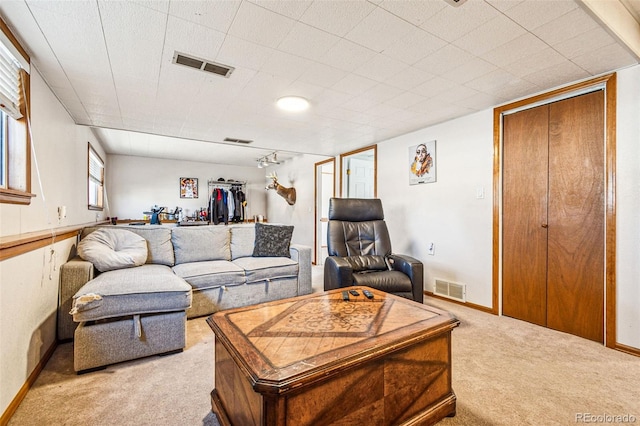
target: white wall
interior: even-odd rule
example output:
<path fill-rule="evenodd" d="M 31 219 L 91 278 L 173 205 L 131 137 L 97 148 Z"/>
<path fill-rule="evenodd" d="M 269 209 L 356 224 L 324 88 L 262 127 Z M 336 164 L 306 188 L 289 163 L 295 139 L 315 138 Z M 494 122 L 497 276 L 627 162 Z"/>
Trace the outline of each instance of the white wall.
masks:
<path fill-rule="evenodd" d="M 640 65 L 618 72 L 617 128 L 616 199 L 616 275 L 617 341 L 636 348 L 640 348 L 640 288 L 639 284 L 640 272 L 640 110 Z"/>
<path fill-rule="evenodd" d="M 267 191 L 267 222 L 294 225 L 294 231 L 291 242 L 312 247 L 314 246 L 314 212 L 315 204 L 314 200 L 315 182 L 314 176 L 315 172 L 315 163 L 326 160 L 328 157 L 307 154 L 291 159 L 276 167 L 271 167 L 262 170 L 265 176 L 275 171 L 278 177 L 278 182 L 285 187 L 295 186 L 297 199 L 295 205 L 291 206 L 273 190 Z M 265 177 L 263 187 L 272 181 Z"/>
<path fill-rule="evenodd" d="M 434 277 L 467 284 L 467 300 L 478 305 L 491 306 L 492 182 L 492 159 L 493 151 L 492 128 L 492 110 L 481 112 L 392 139 L 378 144 L 378 196 L 382 201 L 394 252 L 412 255 L 425 263 L 425 289 L 433 291 Z M 414 185 L 409 185 L 409 147 L 436 139 L 437 182 Z M 427 255 L 427 248 L 432 241 L 436 247 L 434 256 Z M 476 198 L 477 188 L 484 188 L 484 199 Z"/>
<path fill-rule="evenodd" d="M 247 182 L 246 193 L 248 202 L 245 213 L 248 219 L 258 214 L 266 215 L 266 197 L 263 184 L 264 170 L 256 167 L 243 167 L 196 162 L 116 155 L 109 155 L 109 167 L 107 171 L 107 193 L 110 216 L 122 219 L 143 219 L 143 211 L 148 211 L 153 205 L 164 206 L 171 212 L 179 205 L 189 216 L 196 210 L 207 207 L 208 199 L 208 180 L 221 178 Z M 181 199 L 179 195 L 179 177 L 199 178 L 199 199 Z"/>
<path fill-rule="evenodd" d="M 36 195 L 29 206 L 0 204 L 0 236 L 9 236 L 34 231 L 51 229 L 54 235 L 57 227 L 95 222 L 95 212 L 87 209 L 87 142 L 91 143 L 104 160 L 104 152 L 87 127 L 76 126 L 65 110 L 52 94 L 36 70 L 32 67 L 31 84 L 31 121 L 35 151 L 31 166 L 32 192 Z M 46 351 L 55 342 L 55 326 L 58 298 L 59 266 L 66 261 L 75 239 L 68 239 L 38 250 L 0 261 L 0 374 L 0 412 L 4 412 Z M 57 215 L 57 206 L 67 206 L 67 217 L 59 222 Z"/>

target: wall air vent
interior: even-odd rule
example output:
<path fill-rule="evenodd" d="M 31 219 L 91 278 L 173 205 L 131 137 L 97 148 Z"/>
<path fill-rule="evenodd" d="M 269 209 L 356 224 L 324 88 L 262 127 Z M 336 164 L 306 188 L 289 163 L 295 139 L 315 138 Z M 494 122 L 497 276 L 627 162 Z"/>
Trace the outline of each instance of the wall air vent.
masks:
<path fill-rule="evenodd" d="M 230 138 L 226 137 L 225 139 L 224 137 L 224 142 L 229 142 L 241 144 L 249 144 L 253 142 L 253 140 L 247 140 L 235 138 Z"/>
<path fill-rule="evenodd" d="M 173 57 L 172 63 L 186 66 L 191 68 L 198 69 L 202 71 L 219 75 L 227 78 L 231 75 L 235 68 L 207 60 L 187 55 L 176 51 Z"/>
<path fill-rule="evenodd" d="M 466 302 L 466 285 L 447 281 L 441 279 L 435 278 L 435 290 L 434 294 L 462 302 Z"/>

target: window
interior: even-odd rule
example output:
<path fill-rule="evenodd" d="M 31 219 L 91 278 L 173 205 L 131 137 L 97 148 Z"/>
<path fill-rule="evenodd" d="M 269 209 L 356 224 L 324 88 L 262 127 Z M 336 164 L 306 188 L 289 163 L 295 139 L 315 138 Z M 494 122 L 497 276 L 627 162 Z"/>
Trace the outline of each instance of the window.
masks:
<path fill-rule="evenodd" d="M 88 147 L 88 206 L 89 210 L 103 210 L 104 192 L 104 163 L 89 142 Z"/>
<path fill-rule="evenodd" d="M 0 203 L 23 204 L 30 204 L 31 198 L 36 195 L 30 193 L 31 189 L 30 170 L 30 139 L 27 131 L 28 125 L 29 99 L 30 94 L 29 57 L 8 28 L 2 19 L 0 19 Z"/>

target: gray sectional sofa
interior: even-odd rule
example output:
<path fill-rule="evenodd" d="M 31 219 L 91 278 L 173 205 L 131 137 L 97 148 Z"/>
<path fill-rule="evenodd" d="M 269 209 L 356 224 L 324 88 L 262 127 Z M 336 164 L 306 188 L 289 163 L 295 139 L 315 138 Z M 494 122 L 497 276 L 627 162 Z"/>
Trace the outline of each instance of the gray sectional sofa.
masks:
<path fill-rule="evenodd" d="M 58 340 L 74 339 L 74 369 L 79 372 L 99 368 L 109 364 L 156 354 L 183 350 L 186 343 L 186 319 L 207 315 L 216 311 L 311 293 L 311 248 L 283 241 L 271 247 L 281 236 L 272 233 L 289 227 L 261 224 L 222 226 L 111 226 L 84 228 L 77 251 L 86 258 L 76 256 L 61 266 L 60 308 L 58 314 Z M 110 264 L 112 254 L 132 262 L 120 267 L 118 263 Z M 111 252 L 91 252 L 95 239 L 100 250 L 107 244 Z M 140 243 L 147 252 L 140 256 Z M 112 250 L 115 243 L 121 250 Z"/>

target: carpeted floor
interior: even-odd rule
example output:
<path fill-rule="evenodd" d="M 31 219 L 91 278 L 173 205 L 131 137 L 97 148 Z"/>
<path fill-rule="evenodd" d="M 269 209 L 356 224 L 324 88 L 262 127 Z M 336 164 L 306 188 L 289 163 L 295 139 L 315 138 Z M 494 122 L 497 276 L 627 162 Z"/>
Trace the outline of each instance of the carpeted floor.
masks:
<path fill-rule="evenodd" d="M 425 302 L 453 312 L 462 322 L 453 332 L 453 384 L 457 397 L 457 416 L 442 420 L 442 426 L 472 425 L 573 425 L 577 423 L 624 424 L 622 415 L 640 424 L 640 358 L 609 349 L 590 341 L 509 318 L 494 316 L 448 302 L 427 298 Z M 60 345 L 9 423 L 13 426 L 52 425 L 82 426 L 89 425 L 218 425 L 210 409 L 210 393 L 213 387 L 213 334 L 203 318 L 188 321 L 188 344 L 184 352 L 163 357 L 152 357 L 111 366 L 104 370 L 78 376 L 73 372 L 72 344 Z M 314 289 L 321 290 L 321 269 L 314 267 Z"/>

